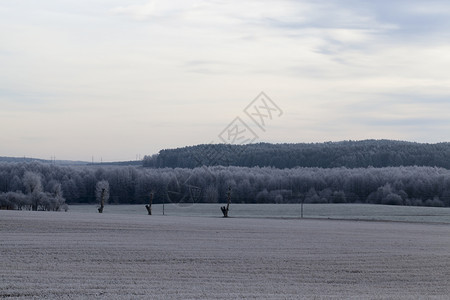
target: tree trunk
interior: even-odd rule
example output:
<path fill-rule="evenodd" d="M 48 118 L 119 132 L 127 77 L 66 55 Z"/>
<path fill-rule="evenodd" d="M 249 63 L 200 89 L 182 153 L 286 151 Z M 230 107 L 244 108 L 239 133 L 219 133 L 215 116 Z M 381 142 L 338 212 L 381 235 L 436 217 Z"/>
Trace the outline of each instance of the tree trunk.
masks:
<path fill-rule="evenodd" d="M 103 187 L 101 195 L 101 201 L 99 209 L 98 207 L 98 212 L 101 213 L 103 212 L 104 206 L 104 200 L 105 190 Z"/>
<path fill-rule="evenodd" d="M 148 215 L 152 215 L 152 207 L 151 209 L 153 198 L 153 194 L 154 196 L 153 191 L 150 195 L 150 201 L 148 205 L 145 205 L 146 208 L 148 212 Z"/>

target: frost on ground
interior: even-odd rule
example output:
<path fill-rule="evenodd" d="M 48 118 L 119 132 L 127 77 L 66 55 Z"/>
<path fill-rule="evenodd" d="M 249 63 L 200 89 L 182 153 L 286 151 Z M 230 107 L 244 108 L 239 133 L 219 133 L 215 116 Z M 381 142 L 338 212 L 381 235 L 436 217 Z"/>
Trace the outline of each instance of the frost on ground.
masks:
<path fill-rule="evenodd" d="M 133 215 L 0 211 L 0 297 L 38 298 L 171 299 L 296 299 L 300 298 L 313 299 L 424 299 L 447 299 L 450 294 L 450 226 L 437 224 L 316 220 L 305 220 L 181 217 Z"/>

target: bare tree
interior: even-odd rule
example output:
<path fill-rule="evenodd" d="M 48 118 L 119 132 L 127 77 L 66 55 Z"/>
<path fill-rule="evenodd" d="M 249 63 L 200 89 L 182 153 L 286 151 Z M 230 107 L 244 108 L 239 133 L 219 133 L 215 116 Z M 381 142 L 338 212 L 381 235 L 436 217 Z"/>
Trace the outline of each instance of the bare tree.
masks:
<path fill-rule="evenodd" d="M 231 201 L 231 186 L 229 186 L 227 196 L 227 206 L 225 206 L 221 207 L 222 212 L 225 218 L 228 217 L 229 208 Z"/>
<path fill-rule="evenodd" d="M 98 182 L 97 181 L 96 190 L 96 197 L 97 201 L 99 204 L 100 205 L 98 209 L 99 213 L 102 213 L 104 208 L 105 202 L 106 204 L 109 198 L 109 182 L 105 180 L 103 180 Z"/>

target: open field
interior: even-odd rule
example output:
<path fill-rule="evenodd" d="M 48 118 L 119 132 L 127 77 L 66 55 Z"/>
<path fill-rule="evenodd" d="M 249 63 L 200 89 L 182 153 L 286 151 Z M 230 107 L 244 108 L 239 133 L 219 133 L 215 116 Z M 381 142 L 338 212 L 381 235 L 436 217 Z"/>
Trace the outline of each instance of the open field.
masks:
<path fill-rule="evenodd" d="M 450 223 L 450 208 L 446 207 L 401 206 L 364 204 L 304 204 L 304 218 L 318 218 L 341 219 L 397 221 L 435 223 Z M 232 204 L 230 208 L 230 216 L 241 218 L 299 218 L 301 215 L 301 204 Z M 218 217 L 223 216 L 219 208 L 224 204 L 201 204 L 187 205 L 165 204 L 165 215 L 170 216 L 185 216 Z M 143 204 L 139 205 L 107 205 L 103 213 L 124 214 L 134 214 L 139 215 L 148 214 Z M 97 213 L 97 205 L 70 205 L 69 212 Z M 152 210 L 154 215 L 162 215 L 162 204 L 152 205 Z"/>
<path fill-rule="evenodd" d="M 447 299 L 450 292 L 450 225 L 444 224 L 344 221 L 340 220 L 237 218 L 192 217 L 127 214 L 92 214 L 76 212 L 62 213 L 17 211 L 0 211 L 0 297 L 45 298 L 162 299 L 234 299 L 238 298 L 263 299 L 349 299 Z"/>

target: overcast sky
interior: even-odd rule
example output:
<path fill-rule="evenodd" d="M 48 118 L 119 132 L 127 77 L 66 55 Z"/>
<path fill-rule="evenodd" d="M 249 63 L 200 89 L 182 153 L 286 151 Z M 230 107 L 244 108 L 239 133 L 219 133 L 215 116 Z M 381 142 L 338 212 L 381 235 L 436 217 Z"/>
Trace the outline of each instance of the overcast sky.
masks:
<path fill-rule="evenodd" d="M 220 141 L 218 136 L 237 116 L 255 132 L 260 142 L 313 142 L 370 139 L 392 139 L 425 142 L 450 141 L 450 1 L 361 1 L 264 1 L 197 1 L 39 0 L 1 0 L 0 7 L 0 156 L 20 156 L 65 159 L 107 161 L 136 159 L 136 155 L 155 154 L 160 149 Z M 243 111 L 262 90 L 283 111 L 267 122 L 263 132 Z"/>

